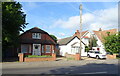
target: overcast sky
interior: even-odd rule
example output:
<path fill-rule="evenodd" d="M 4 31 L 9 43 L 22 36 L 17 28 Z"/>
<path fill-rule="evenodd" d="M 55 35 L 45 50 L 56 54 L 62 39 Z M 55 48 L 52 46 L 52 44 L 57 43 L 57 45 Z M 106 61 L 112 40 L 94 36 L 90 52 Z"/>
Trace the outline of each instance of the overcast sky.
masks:
<path fill-rule="evenodd" d="M 79 5 L 82 4 L 83 8 L 83 13 L 82 17 L 83 21 L 82 20 L 83 24 L 82 29 L 83 31 L 90 30 L 88 31 L 97 30 L 100 28 L 102 28 L 104 30 L 116 28 L 118 28 L 118 3 L 116 2 L 20 2 L 22 5 L 23 10 L 26 14 L 26 19 L 29 24 L 27 26 L 25 30 L 27 30 L 34 27 L 38 27 L 43 30 L 51 34 L 55 35 L 58 39 L 61 38 L 72 36 L 79 27 L 80 20 L 79 13 Z"/>

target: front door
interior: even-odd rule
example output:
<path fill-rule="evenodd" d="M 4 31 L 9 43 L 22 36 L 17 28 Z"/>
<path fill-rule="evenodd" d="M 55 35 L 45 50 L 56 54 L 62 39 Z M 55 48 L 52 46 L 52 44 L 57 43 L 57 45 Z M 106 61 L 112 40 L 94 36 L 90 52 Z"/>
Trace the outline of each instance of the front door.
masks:
<path fill-rule="evenodd" d="M 41 49 L 41 44 L 33 44 L 33 55 L 41 55 L 41 50 L 40 47 Z"/>

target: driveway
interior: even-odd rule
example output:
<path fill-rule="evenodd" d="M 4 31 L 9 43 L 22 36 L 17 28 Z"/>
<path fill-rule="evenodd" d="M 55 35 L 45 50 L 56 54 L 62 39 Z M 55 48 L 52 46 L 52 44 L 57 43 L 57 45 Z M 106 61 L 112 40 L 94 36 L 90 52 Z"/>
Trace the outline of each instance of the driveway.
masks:
<path fill-rule="evenodd" d="M 86 60 L 74 61 L 70 61 L 72 60 L 68 61 L 63 60 L 61 61 L 49 61 L 33 62 L 17 62 L 9 63 L 5 63 L 1 64 L 3 65 L 3 74 L 118 74 L 118 60 L 116 59 L 112 59 L 110 60 Z"/>

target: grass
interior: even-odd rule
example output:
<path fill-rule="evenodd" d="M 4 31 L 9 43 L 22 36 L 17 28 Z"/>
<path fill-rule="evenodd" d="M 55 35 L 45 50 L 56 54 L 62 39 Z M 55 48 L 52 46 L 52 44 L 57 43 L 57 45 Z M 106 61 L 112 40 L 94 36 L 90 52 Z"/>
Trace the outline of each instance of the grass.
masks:
<path fill-rule="evenodd" d="M 41 55 L 43 56 L 37 55 L 27 55 L 24 57 L 53 57 L 49 55 Z"/>
<path fill-rule="evenodd" d="M 75 60 L 75 58 L 67 58 L 67 60 Z"/>
<path fill-rule="evenodd" d="M 117 54 L 116 59 L 120 59 L 120 56 L 118 55 Z"/>
<path fill-rule="evenodd" d="M 116 57 L 116 59 L 120 59 L 120 57 Z"/>

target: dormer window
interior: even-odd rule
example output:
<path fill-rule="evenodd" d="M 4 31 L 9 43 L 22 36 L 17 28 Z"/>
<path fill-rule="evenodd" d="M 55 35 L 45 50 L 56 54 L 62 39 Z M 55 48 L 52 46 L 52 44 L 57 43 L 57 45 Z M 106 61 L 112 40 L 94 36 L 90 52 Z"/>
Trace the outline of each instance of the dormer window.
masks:
<path fill-rule="evenodd" d="M 41 34 L 39 33 L 32 33 L 32 38 L 35 39 L 41 39 Z"/>

